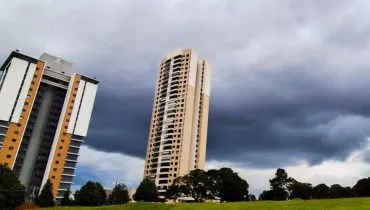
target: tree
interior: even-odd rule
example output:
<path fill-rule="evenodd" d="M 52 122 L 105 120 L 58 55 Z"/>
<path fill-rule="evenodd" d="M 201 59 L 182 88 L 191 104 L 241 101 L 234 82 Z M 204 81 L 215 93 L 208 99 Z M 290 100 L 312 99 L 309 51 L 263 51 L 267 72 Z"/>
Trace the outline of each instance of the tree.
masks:
<path fill-rule="evenodd" d="M 73 200 L 71 198 L 71 191 L 68 189 L 64 194 L 63 198 L 62 198 L 60 203 L 62 207 L 63 206 L 71 206 L 73 204 Z"/>
<path fill-rule="evenodd" d="M 18 179 L 15 173 L 5 165 L 1 164 L 0 165 L 0 209 L 14 209 L 24 203 L 25 193 L 25 189 Z"/>
<path fill-rule="evenodd" d="M 128 190 L 126 186 L 127 185 L 121 184 L 117 184 L 113 189 L 112 193 L 108 196 L 108 200 L 109 204 L 124 204 L 129 202 L 130 200 Z"/>
<path fill-rule="evenodd" d="M 219 197 L 221 185 L 221 179 L 220 175 L 219 170 L 213 169 L 206 171 L 207 179 L 207 198 L 212 199 Z"/>
<path fill-rule="evenodd" d="M 170 199 L 177 200 L 177 198 L 181 197 L 183 195 L 183 191 L 182 186 L 180 186 L 175 183 L 176 184 L 172 184 L 167 190 L 165 195 L 166 199 Z"/>
<path fill-rule="evenodd" d="M 48 179 L 43 188 L 41 192 L 37 198 L 35 200 L 35 204 L 36 204 L 41 207 L 50 207 L 55 205 L 55 202 L 53 192 L 53 185 L 49 179 Z"/>
<path fill-rule="evenodd" d="M 251 194 L 247 197 L 249 197 L 249 201 L 256 201 L 256 196 L 252 194 Z"/>
<path fill-rule="evenodd" d="M 204 200 L 207 196 L 207 189 L 208 177 L 205 171 L 199 169 L 195 169 L 197 170 L 190 171 L 190 173 L 184 176 L 176 178 L 173 183 L 173 187 L 172 190 L 178 190 L 178 194 L 191 197 L 197 202 L 200 202 Z"/>
<path fill-rule="evenodd" d="M 155 183 L 147 177 L 143 179 L 143 180 L 140 184 L 135 193 L 133 196 L 134 200 L 137 201 L 138 201 L 157 202 L 159 199 L 158 195 L 159 196 Z"/>
<path fill-rule="evenodd" d="M 248 190 L 249 186 L 247 182 L 243 179 L 239 177 L 239 175 L 229 168 L 221 168 L 219 171 L 220 181 L 219 196 L 221 200 L 221 202 L 226 201 L 230 202 L 237 201 L 248 200 Z"/>
<path fill-rule="evenodd" d="M 327 185 L 323 184 L 320 184 L 318 185 L 314 187 L 313 186 L 312 193 L 312 197 L 315 199 L 326 199 L 330 198 L 330 189 Z"/>
<path fill-rule="evenodd" d="M 330 187 L 330 197 L 333 198 L 344 198 L 353 197 L 353 194 L 351 188 L 347 187 L 342 187 L 342 186 L 338 184 L 335 184 Z"/>
<path fill-rule="evenodd" d="M 106 193 L 101 184 L 97 182 L 89 181 L 83 186 L 82 186 L 80 190 L 76 191 L 74 196 L 75 198 L 75 203 L 76 205 L 85 206 L 99 206 L 104 204 L 106 200 Z"/>
<path fill-rule="evenodd" d="M 354 187 L 352 189 L 356 196 L 363 197 L 370 197 L 370 176 L 369 178 L 365 178 L 358 181 Z"/>
<path fill-rule="evenodd" d="M 289 192 L 291 184 L 294 183 L 295 180 L 293 178 L 289 177 L 288 176 L 284 169 L 278 168 L 273 179 L 269 180 L 270 184 L 270 187 L 273 193 L 273 200 L 287 200 L 287 197 L 288 199 L 290 193 Z"/>
<path fill-rule="evenodd" d="M 259 200 L 263 201 L 264 200 L 274 200 L 274 194 L 272 190 L 264 190 L 259 196 Z"/>
<path fill-rule="evenodd" d="M 295 182 L 289 187 L 291 191 L 290 198 L 291 199 L 295 199 L 297 198 L 306 200 L 311 198 L 312 194 L 312 185 L 309 183 L 305 183 Z"/>

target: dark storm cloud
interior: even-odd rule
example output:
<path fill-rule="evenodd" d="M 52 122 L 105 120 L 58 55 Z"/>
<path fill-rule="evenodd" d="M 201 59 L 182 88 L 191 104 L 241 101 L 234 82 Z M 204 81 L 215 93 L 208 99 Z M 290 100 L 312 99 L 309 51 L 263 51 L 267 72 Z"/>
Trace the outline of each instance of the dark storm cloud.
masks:
<path fill-rule="evenodd" d="M 103 88 L 98 92 L 94 112 L 92 123 L 90 129 L 89 137 L 87 140 L 87 144 L 97 149 L 108 151 L 120 152 L 139 157 L 144 157 L 146 149 L 146 143 L 148 135 L 153 99 L 152 91 L 143 92 L 130 89 L 126 89 L 126 85 L 122 85 L 117 94 L 110 92 L 104 92 Z M 100 87 L 104 87 L 103 83 Z"/>
<path fill-rule="evenodd" d="M 292 67 L 276 72 L 260 69 L 250 71 L 248 75 L 241 75 L 229 78 L 234 82 L 228 89 L 234 94 L 228 94 L 212 92 L 208 144 L 208 160 L 228 160 L 238 162 L 255 167 L 271 167 L 291 165 L 303 160 L 307 161 L 311 164 L 317 164 L 329 159 L 344 160 L 353 150 L 360 149 L 370 132 L 370 121 L 369 117 L 370 97 L 370 86 L 364 78 L 370 78 L 370 71 L 352 78 L 334 79 L 335 75 L 331 74 L 312 74 L 312 71 L 321 71 L 312 67 Z M 117 93 L 105 91 L 103 80 L 98 96 L 91 131 L 87 143 L 96 148 L 108 151 L 115 151 L 140 157 L 144 157 L 154 93 L 154 84 L 149 85 L 146 89 L 134 90 L 125 85 L 121 85 Z M 143 78 L 140 82 L 144 83 L 149 78 Z M 155 80 L 154 73 L 151 78 Z"/>
<path fill-rule="evenodd" d="M 329 159 L 343 160 L 353 151 L 361 147 L 369 135 L 370 89 L 369 84 L 370 22 L 368 1 L 311 0 L 253 1 L 107 1 L 103 4 L 99 1 L 60 1 L 57 8 L 51 2 L 34 0 L 25 2 L 7 1 L 0 9 L 0 23 L 3 43 L 0 52 L 1 57 L 5 57 L 9 50 L 18 48 L 36 56 L 45 51 L 74 62 L 76 71 L 97 77 L 101 83 L 87 140 L 88 145 L 99 150 L 114 151 L 139 157 L 144 157 L 154 92 L 158 62 L 167 52 L 177 47 L 195 48 L 201 56 L 210 60 L 213 67 L 207 160 L 235 161 L 252 167 L 272 167 L 295 164 L 300 161 L 316 164 Z"/>

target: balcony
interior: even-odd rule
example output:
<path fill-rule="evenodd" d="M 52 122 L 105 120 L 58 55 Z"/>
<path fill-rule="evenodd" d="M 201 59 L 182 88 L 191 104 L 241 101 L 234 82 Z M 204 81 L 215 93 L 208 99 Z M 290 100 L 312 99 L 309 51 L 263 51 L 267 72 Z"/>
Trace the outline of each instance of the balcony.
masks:
<path fill-rule="evenodd" d="M 154 152 L 159 152 L 159 148 L 155 147 L 157 148 L 152 149 L 153 152 L 156 153 Z"/>
<path fill-rule="evenodd" d="M 70 146 L 68 150 L 68 153 L 74 154 L 78 154 L 79 152 L 79 148 L 77 147 L 78 148 L 71 146 L 73 147 Z"/>
<path fill-rule="evenodd" d="M 78 141 L 70 141 L 70 146 L 76 147 L 80 147 L 82 142 Z"/>
<path fill-rule="evenodd" d="M 170 86 L 177 85 L 179 85 L 179 81 L 172 81 L 170 84 Z"/>
<path fill-rule="evenodd" d="M 170 130 L 165 130 L 165 134 L 173 134 L 174 132 L 174 130 L 172 129 L 168 129 Z"/>
<path fill-rule="evenodd" d="M 73 161 L 77 161 L 78 157 L 78 155 L 74 154 L 67 154 L 67 155 L 66 159 L 69 160 Z"/>
<path fill-rule="evenodd" d="M 180 63 L 177 63 L 173 65 L 173 69 L 175 69 L 177 67 L 181 67 L 182 63 L 181 65 L 181 61 Z"/>
<path fill-rule="evenodd" d="M 176 113 L 176 109 L 175 108 L 171 108 L 171 110 L 170 108 L 168 112 L 167 110 L 167 115 L 171 114 L 175 114 Z"/>
<path fill-rule="evenodd" d="M 151 163 L 157 163 L 158 162 L 158 158 L 153 158 L 152 160 L 151 158 Z"/>
<path fill-rule="evenodd" d="M 167 117 L 169 119 L 174 119 L 175 118 L 175 114 L 171 113 L 172 114 L 168 114 Z"/>
<path fill-rule="evenodd" d="M 165 140 L 167 141 L 163 141 L 163 146 L 167 145 L 171 145 L 172 144 L 172 140 Z"/>
<path fill-rule="evenodd" d="M 163 151 L 167 150 L 171 150 L 172 148 L 171 144 L 170 146 L 165 146 L 163 147 Z"/>

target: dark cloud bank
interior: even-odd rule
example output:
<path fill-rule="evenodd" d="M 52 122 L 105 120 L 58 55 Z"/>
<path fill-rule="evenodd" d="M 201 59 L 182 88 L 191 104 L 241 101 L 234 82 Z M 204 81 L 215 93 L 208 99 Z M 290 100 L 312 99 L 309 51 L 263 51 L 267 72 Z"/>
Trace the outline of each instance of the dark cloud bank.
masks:
<path fill-rule="evenodd" d="M 207 159 L 211 160 L 232 161 L 240 162 L 247 166 L 263 168 L 291 165 L 303 160 L 311 164 L 316 164 L 329 159 L 343 160 L 353 151 L 362 147 L 366 142 L 366 138 L 370 132 L 370 90 L 370 85 L 364 78 L 370 78 L 370 71 L 361 75 L 349 76 L 345 78 L 336 78 L 335 74 L 313 74 L 312 72 L 321 70 L 313 67 L 291 67 L 275 71 L 257 69 L 241 74 L 237 73 L 227 78 L 224 82 L 229 84 L 226 89 L 213 90 L 211 98 Z M 153 74 L 137 82 L 145 84 L 152 79 L 143 89 L 132 89 L 131 85 L 120 84 L 116 86 L 116 92 L 106 91 L 103 79 L 98 96 L 91 128 L 87 145 L 108 151 L 120 152 L 144 158 L 153 99 L 155 74 L 157 69 L 153 68 Z"/>

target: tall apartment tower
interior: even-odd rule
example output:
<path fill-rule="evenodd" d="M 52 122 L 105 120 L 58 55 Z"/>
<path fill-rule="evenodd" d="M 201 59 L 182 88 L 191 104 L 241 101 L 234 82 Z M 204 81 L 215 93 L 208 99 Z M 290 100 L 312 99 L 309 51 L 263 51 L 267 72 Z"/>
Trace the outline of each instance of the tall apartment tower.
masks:
<path fill-rule="evenodd" d="M 195 169 L 204 169 L 205 162 L 208 120 L 211 74 L 211 68 L 209 63 L 205 60 L 199 59 L 198 55 L 194 50 L 188 49 L 175 49 L 160 61 L 160 69 L 157 78 L 157 82 L 148 142 L 147 147 L 146 162 L 144 176 L 153 179 L 161 196 L 171 184 L 176 177 L 184 175 Z"/>
<path fill-rule="evenodd" d="M 38 59 L 13 51 L 0 68 L 1 77 L 0 82 L 0 163 L 5 164 L 13 170 L 26 188 L 28 200 L 34 198 L 49 178 L 53 184 L 54 197 L 58 200 L 62 198 L 64 192 L 71 187 L 77 162 L 80 146 L 84 141 L 87 133 L 96 93 L 98 81 L 72 71 L 72 63 L 45 53 Z"/>

